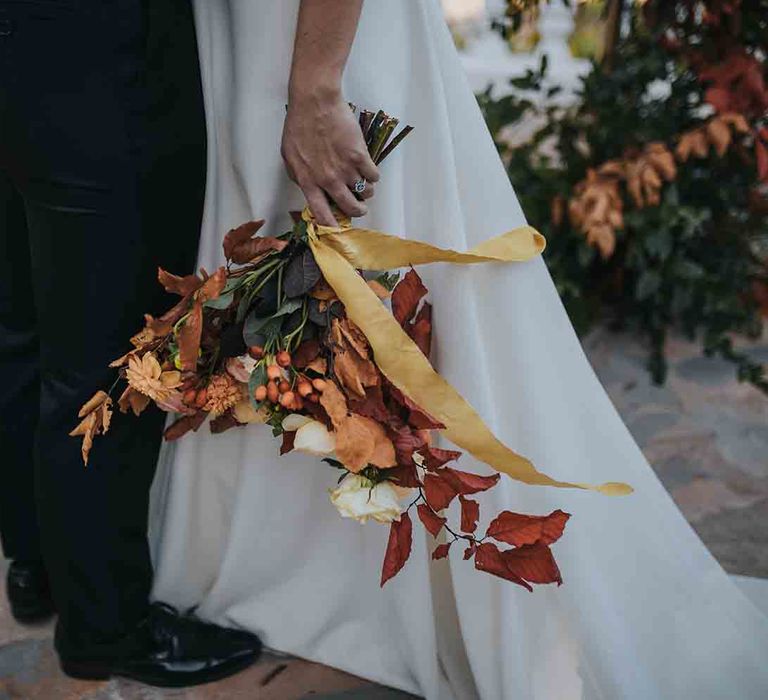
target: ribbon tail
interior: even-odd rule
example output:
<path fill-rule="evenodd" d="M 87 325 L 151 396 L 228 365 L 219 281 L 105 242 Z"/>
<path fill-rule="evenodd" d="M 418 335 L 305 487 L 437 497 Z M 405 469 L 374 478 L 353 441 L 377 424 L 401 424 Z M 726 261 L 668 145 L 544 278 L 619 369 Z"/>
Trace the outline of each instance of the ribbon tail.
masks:
<path fill-rule="evenodd" d="M 310 235 L 310 245 L 316 260 L 326 280 L 335 291 L 350 318 L 362 331 L 372 347 L 377 365 L 385 376 L 401 391 L 447 427 L 443 432 L 449 440 L 498 471 L 526 484 L 596 490 L 608 495 L 624 495 L 633 491 L 627 484 L 607 483 L 599 486 L 559 481 L 537 470 L 530 461 L 507 447 L 494 435 L 467 401 L 441 376 L 436 372 L 427 359 L 372 291 L 347 258 L 332 245 L 326 245 L 327 235 L 315 237 Z M 389 265 L 365 266 L 369 269 L 387 269 Z"/>
<path fill-rule="evenodd" d="M 473 264 L 493 262 L 521 262 L 539 255 L 545 248 L 546 240 L 534 227 L 526 226 L 515 229 L 486 241 L 466 252 L 440 248 L 420 241 L 405 239 L 378 231 L 358 228 L 336 228 L 317 226 L 315 231 L 324 244 L 333 248 L 355 268 L 374 270 L 385 270 L 438 262 L 446 262 L 462 264 Z"/>

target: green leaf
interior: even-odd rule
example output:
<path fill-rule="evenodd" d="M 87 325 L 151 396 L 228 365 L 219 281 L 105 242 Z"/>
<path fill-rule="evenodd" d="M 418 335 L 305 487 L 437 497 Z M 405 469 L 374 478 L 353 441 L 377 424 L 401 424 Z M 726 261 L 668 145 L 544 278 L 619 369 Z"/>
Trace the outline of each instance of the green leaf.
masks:
<path fill-rule="evenodd" d="M 291 314 L 302 307 L 303 303 L 303 299 L 299 298 L 291 298 L 293 299 L 288 299 L 283 303 L 272 317 L 275 318 Z"/>
<path fill-rule="evenodd" d="M 320 269 L 315 260 L 312 252 L 309 248 L 305 248 L 303 252 L 292 259 L 288 264 L 286 268 L 283 283 L 284 291 L 287 296 L 291 298 L 303 296 L 309 292 L 320 279 L 322 275 Z"/>
<path fill-rule="evenodd" d="M 210 308 L 220 310 L 224 310 L 230 307 L 234 300 L 234 290 L 220 295 L 221 296 L 207 301 L 202 305 L 206 308 Z"/>
<path fill-rule="evenodd" d="M 642 301 L 648 299 L 658 292 L 661 286 L 661 278 L 658 272 L 654 270 L 644 270 L 641 274 L 638 280 L 635 291 L 635 296 L 638 301 Z"/>

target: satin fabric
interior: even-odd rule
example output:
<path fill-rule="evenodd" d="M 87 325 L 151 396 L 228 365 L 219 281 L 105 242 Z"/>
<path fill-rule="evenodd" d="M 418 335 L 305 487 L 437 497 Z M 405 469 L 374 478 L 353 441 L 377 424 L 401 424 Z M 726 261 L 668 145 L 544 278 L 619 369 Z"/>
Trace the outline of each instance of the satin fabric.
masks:
<path fill-rule="evenodd" d="M 179 605 L 200 605 L 199 613 L 219 623 L 242 626 L 261 634 L 267 645 L 433 699 L 540 700 L 579 698 L 760 698 L 768 695 L 768 621 L 731 582 L 684 520 L 631 437 L 588 364 L 541 258 L 511 266 L 425 266 L 423 275 L 435 306 L 435 361 L 441 373 L 466 397 L 503 441 L 560 480 L 582 482 L 626 481 L 637 489 L 631 497 L 609 498 L 595 493 L 522 485 L 507 479 L 481 498 L 481 525 L 502 508 L 542 514 L 559 507 L 574 514 L 563 540 L 555 546 L 565 585 L 527 591 L 474 570 L 456 549 L 448 561 L 429 563 L 432 540 L 417 527 L 410 563 L 381 591 L 378 584 L 388 528 L 340 520 L 325 494 L 338 475 L 312 457 L 290 454 L 280 459 L 269 429 L 250 428 L 212 437 L 203 430 L 166 450 L 155 491 L 153 528 L 157 569 L 155 596 Z M 385 164 L 369 217 L 359 225 L 400 234 L 461 251 L 526 222 L 467 84 L 436 0 L 367 1 L 344 79 L 345 97 L 364 107 L 384 109 L 413 125 L 416 130 Z M 246 219 L 267 217 L 273 232 L 290 226 L 286 211 L 302 208 L 302 196 L 284 174 L 279 147 L 298 0 L 198 0 L 195 7 L 209 126 L 209 181 L 200 263 L 212 267 L 220 262 L 222 233 Z M 463 468 L 489 471 L 465 456 Z"/>

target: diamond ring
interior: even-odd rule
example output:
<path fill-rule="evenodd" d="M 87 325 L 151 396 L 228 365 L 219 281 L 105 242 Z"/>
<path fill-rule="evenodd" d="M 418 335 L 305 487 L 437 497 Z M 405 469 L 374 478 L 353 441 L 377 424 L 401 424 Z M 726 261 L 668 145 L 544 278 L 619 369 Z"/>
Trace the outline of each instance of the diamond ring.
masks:
<path fill-rule="evenodd" d="M 366 190 L 367 183 L 365 179 L 361 179 L 354 182 L 351 187 L 352 191 L 356 194 L 361 194 Z"/>

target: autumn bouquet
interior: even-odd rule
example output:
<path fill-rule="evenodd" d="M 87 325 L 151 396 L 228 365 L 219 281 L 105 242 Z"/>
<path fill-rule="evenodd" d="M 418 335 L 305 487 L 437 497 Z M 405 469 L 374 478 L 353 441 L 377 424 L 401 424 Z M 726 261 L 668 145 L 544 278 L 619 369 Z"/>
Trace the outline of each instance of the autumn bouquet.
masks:
<path fill-rule="evenodd" d="M 501 475 L 479 475 L 450 467 L 462 453 L 435 446 L 433 433 L 447 428 L 441 417 L 433 415 L 407 392 L 397 370 L 384 371 L 373 346 L 374 332 L 365 333 L 351 315 L 362 301 L 375 304 L 363 317 L 382 315 L 402 332 L 407 352 L 416 347 L 406 368 L 421 366 L 432 380 L 444 382 L 428 363 L 432 331 L 431 306 L 425 299 L 427 290 L 412 267 L 402 277 L 396 272 L 364 272 L 352 267 L 346 282 L 326 278 L 320 261 L 330 270 L 329 252 L 318 253 L 319 234 L 340 236 L 344 230 L 320 230 L 307 211 L 294 216 L 293 229 L 276 236 L 260 235 L 264 221 L 248 222 L 226 233 L 223 245 L 227 264 L 213 273 L 181 277 L 159 270 L 159 282 L 180 300 L 160 318 L 146 316 L 145 327 L 131 339 L 132 349 L 113 363 L 125 388 L 116 402 L 122 412 L 139 415 L 152 403 L 177 417 L 164 432 L 166 440 L 176 440 L 207 423 L 214 434 L 264 423 L 281 441 L 280 454 L 296 450 L 316 455 L 341 474 L 329 498 L 342 517 L 390 524 L 391 530 L 381 578 L 382 585 L 402 568 L 411 552 L 413 512 L 438 543 L 432 558 L 445 558 L 453 544 L 462 543 L 465 559 L 474 559 L 475 567 L 532 589 L 531 584 L 561 583 L 561 576 L 549 546 L 561 537 L 569 515 L 559 510 L 542 517 L 504 511 L 496 516 L 481 537 L 477 532 L 481 504 L 471 496 L 495 487 Z M 360 120 L 373 160 L 379 164 L 411 129 L 393 135 L 398 121 L 382 113 L 361 112 Z M 81 423 L 71 434 L 82 437 L 86 464 L 94 435 L 108 431 L 113 401 L 108 392 L 99 392 L 80 410 Z M 445 511 L 457 498 L 460 505 L 459 523 L 450 523 Z M 349 284 L 361 285 L 350 297 Z"/>

